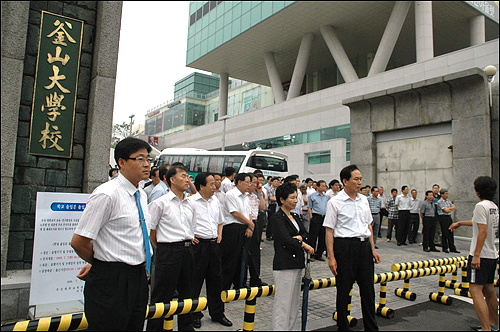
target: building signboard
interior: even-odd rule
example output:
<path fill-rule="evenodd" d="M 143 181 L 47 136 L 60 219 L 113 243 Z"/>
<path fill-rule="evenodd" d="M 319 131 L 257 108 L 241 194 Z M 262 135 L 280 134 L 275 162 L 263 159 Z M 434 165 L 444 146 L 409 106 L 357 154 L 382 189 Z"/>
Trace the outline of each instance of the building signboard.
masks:
<path fill-rule="evenodd" d="M 58 15 L 44 11 L 42 11 L 37 61 L 31 119 L 29 147 L 29 154 L 55 157 L 70 158 L 72 153 L 72 146 L 77 93 L 77 88 L 81 51 L 83 27 L 83 21 Z"/>
<path fill-rule="evenodd" d="M 477 10 L 497 23 L 499 23 L 499 9 L 498 2 L 492 1 L 466 1 L 466 3 Z"/>

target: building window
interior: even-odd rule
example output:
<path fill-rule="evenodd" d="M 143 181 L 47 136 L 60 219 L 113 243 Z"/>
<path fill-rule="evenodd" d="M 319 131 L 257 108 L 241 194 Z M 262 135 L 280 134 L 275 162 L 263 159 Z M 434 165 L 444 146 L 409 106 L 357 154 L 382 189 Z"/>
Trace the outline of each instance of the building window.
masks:
<path fill-rule="evenodd" d="M 308 156 L 308 163 L 309 165 L 318 164 L 330 163 L 331 161 L 331 155 L 330 151 L 325 151 L 323 152 L 313 153 L 309 153 Z"/>

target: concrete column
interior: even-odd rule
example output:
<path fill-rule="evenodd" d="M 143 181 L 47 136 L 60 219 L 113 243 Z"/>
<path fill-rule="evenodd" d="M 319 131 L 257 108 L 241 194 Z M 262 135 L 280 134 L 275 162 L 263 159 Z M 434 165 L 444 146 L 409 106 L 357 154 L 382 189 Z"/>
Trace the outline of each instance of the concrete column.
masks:
<path fill-rule="evenodd" d="M 122 1 L 103 1 L 97 3 L 95 42 L 93 56 L 88 108 L 87 126 L 85 148 L 83 183 L 82 192 L 91 193 L 96 187 L 108 180 L 106 172 L 109 160 L 102 156 L 108 156 L 112 126 L 117 64 L 121 21 Z"/>
<path fill-rule="evenodd" d="M 7 1 L 1 1 L 1 8 L 2 17 L 1 30 L 1 121 L 2 125 L 1 134 L 1 237 L 1 276 L 6 278 L 6 268 L 11 210 L 13 181 L 20 105 L 26 43 L 29 14 L 29 2 Z"/>
<path fill-rule="evenodd" d="M 481 44 L 485 42 L 485 16 L 481 15 L 479 15 L 470 19 L 469 24 L 470 22 L 470 44 L 471 46 Z"/>
<path fill-rule="evenodd" d="M 416 40 L 416 58 L 417 62 L 425 61 L 434 57 L 433 38 L 433 29 L 432 6 L 432 1 L 415 1 L 415 18 Z"/>
<path fill-rule="evenodd" d="M 320 28 L 321 33 L 336 63 L 338 68 L 341 73 L 344 80 L 347 83 L 355 81 L 359 79 L 357 74 L 352 65 L 335 32 L 333 27 L 327 25 Z"/>
<path fill-rule="evenodd" d="M 266 65 L 267 70 L 273 93 L 275 101 L 275 105 L 282 102 L 285 101 L 284 93 L 283 88 L 280 77 L 278 71 L 274 55 L 275 53 L 269 52 L 264 53 L 264 58 Z"/>
<path fill-rule="evenodd" d="M 219 113 L 218 117 L 219 119 L 222 117 L 227 115 L 228 95 L 228 84 L 229 74 L 227 73 L 220 73 L 219 97 Z"/>
<path fill-rule="evenodd" d="M 411 1 L 397 1 L 392 12 L 381 40 L 374 59 L 369 71 L 368 76 L 369 77 L 379 73 L 384 72 L 389 61 L 402 28 L 409 9 L 411 5 Z"/>
<path fill-rule="evenodd" d="M 287 97 L 287 100 L 289 100 L 298 96 L 299 96 L 302 85 L 307 67 L 313 40 L 314 40 L 314 33 L 307 33 L 303 35 L 296 62 L 294 69 L 290 86 Z"/>

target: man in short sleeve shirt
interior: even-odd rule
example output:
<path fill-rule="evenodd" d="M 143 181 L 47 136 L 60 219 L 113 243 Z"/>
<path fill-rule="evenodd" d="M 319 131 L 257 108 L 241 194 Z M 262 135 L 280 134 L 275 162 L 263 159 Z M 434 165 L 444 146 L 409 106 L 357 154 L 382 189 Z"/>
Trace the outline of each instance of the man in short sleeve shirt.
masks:
<path fill-rule="evenodd" d="M 355 281 L 357 281 L 360 291 L 363 320 L 365 330 L 377 331 L 378 327 L 375 316 L 374 264 L 381 261 L 380 255 L 376 252 L 373 240 L 372 215 L 366 196 L 359 194 L 362 183 L 361 173 L 356 165 L 350 165 L 341 170 L 340 177 L 345 188 L 328 202 L 323 226 L 326 227 L 326 243 L 330 270 L 336 276 L 337 300 L 336 306 L 337 312 L 337 324 L 340 330 L 350 330 L 347 315 L 350 298 L 349 293 Z"/>
<path fill-rule="evenodd" d="M 482 326 L 471 328 L 475 331 L 498 330 L 499 321 L 498 312 L 499 305 L 496 293 L 494 289 L 494 283 L 496 266 L 498 262 L 497 248 L 495 246 L 495 238 L 498 238 L 498 231 L 499 217 L 498 208 L 493 201 L 494 196 L 496 192 L 497 184 L 493 178 L 486 176 L 480 176 L 474 182 L 474 187 L 477 195 L 480 201 L 476 206 L 474 210 L 472 220 L 458 222 L 451 225 L 449 230 L 453 231 L 461 226 L 473 226 L 473 234 L 470 249 L 467 268 L 470 291 L 476 312 Z"/>
<path fill-rule="evenodd" d="M 134 138 L 126 138 L 118 143 L 115 149 L 115 159 L 121 171 L 115 180 L 107 182 L 96 188 L 89 198 L 85 209 L 73 236 L 71 244 L 79 256 L 93 266 L 89 269 L 82 270 L 78 277 L 86 280 L 84 291 L 85 311 L 89 330 L 143 330 L 148 298 L 148 288 L 146 267 L 147 255 L 147 248 L 152 252 L 149 241 L 148 234 L 144 235 L 137 200 L 139 200 L 146 225 L 145 230 L 149 234 L 150 226 L 150 216 L 147 204 L 147 195 L 139 186 L 139 181 L 148 179 L 151 161 L 150 155 L 151 147 L 144 141 Z"/>

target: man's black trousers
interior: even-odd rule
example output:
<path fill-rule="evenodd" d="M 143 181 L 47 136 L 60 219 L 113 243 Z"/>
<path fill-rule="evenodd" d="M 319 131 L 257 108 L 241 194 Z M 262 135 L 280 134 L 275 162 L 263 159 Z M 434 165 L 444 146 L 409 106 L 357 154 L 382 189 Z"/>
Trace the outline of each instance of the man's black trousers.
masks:
<path fill-rule="evenodd" d="M 194 298 L 193 275 L 194 277 L 194 256 L 192 246 L 189 241 L 172 243 L 158 243 L 156 254 L 154 285 L 151 296 L 151 304 L 160 302 L 169 303 L 173 298 L 176 288 L 179 295 L 179 300 Z M 183 331 L 186 330 L 192 330 L 193 317 L 190 312 L 189 314 L 178 315 L 178 329 Z M 146 330 L 163 331 L 163 318 L 149 319 Z"/>
<path fill-rule="evenodd" d="M 199 239 L 200 243 L 193 246 L 195 261 L 194 286 L 195 298 L 199 296 L 204 282 L 206 279 L 206 291 L 208 303 L 208 310 L 211 317 L 218 320 L 224 313 L 224 304 L 221 299 L 222 283 L 222 265 L 221 261 L 222 257 L 220 246 L 216 241 L 216 239 L 208 240 Z M 200 312 L 193 313 L 194 318 L 198 318 L 201 319 L 204 315 Z"/>
<path fill-rule="evenodd" d="M 92 330 L 109 331 L 113 330 L 120 331 L 128 331 L 143 330 L 149 291 L 147 281 L 146 268 L 145 264 L 133 266 L 117 262 L 104 262 L 94 259 L 92 267 L 88 275 L 85 283 L 84 294 L 85 304 L 84 308 L 86 317 L 88 322 L 88 330 Z"/>
<path fill-rule="evenodd" d="M 360 291 L 363 322 L 366 331 L 378 331 L 375 314 L 374 266 L 372 250 L 370 241 L 368 239 L 362 242 L 357 238 L 334 238 L 334 255 L 337 262 L 337 270 L 338 274 L 336 277 L 337 299 L 336 305 L 337 313 L 337 325 L 340 331 L 350 331 L 347 313 L 348 306 L 351 302 L 349 294 L 356 280 Z"/>

